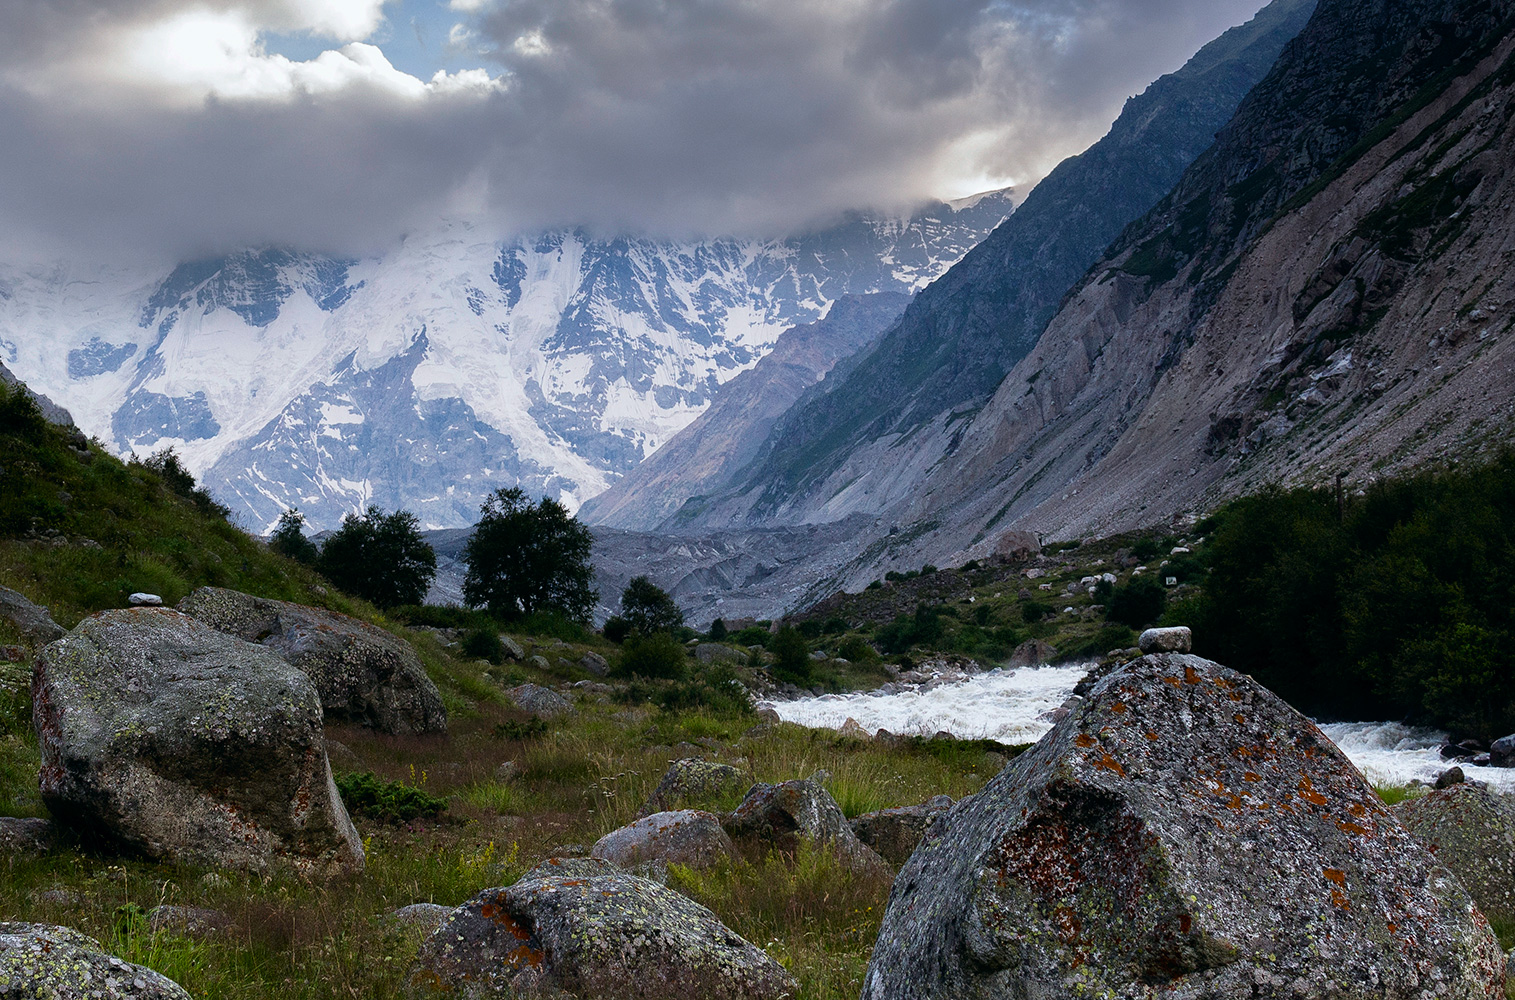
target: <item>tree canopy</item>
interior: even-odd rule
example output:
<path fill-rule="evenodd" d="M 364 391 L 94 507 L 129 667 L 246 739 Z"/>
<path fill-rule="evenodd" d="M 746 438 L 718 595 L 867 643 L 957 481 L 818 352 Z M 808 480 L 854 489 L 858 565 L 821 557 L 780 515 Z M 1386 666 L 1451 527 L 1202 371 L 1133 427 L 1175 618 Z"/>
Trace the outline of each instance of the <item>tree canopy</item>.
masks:
<path fill-rule="evenodd" d="M 593 570 L 589 561 L 593 540 L 590 530 L 574 518 L 563 505 L 545 496 L 534 506 L 520 487 L 497 490 L 483 504 L 479 521 L 463 552 L 468 568 L 463 587 L 464 601 L 471 607 L 487 607 L 494 615 L 509 620 L 549 611 L 579 622 L 589 621 L 599 594 L 592 587 Z"/>
<path fill-rule="evenodd" d="M 635 577 L 629 582 L 622 595 L 620 616 L 626 620 L 630 627 L 644 635 L 649 635 L 658 632 L 675 632 L 685 624 L 684 614 L 666 591 L 651 582 L 646 575 Z"/>
<path fill-rule="evenodd" d="M 304 515 L 296 508 L 290 508 L 282 513 L 276 526 L 269 538 L 269 545 L 274 551 L 307 565 L 313 565 L 319 557 L 319 551 L 313 542 L 305 536 L 303 529 L 306 523 Z"/>
<path fill-rule="evenodd" d="M 408 511 L 399 510 L 387 515 L 377 506 L 370 506 L 362 516 L 346 515 L 340 528 L 325 543 L 316 564 L 317 569 L 336 586 L 346 592 L 365 599 L 381 608 L 421 603 L 436 573 L 436 558 L 432 547 L 421 538 L 417 518 Z"/>

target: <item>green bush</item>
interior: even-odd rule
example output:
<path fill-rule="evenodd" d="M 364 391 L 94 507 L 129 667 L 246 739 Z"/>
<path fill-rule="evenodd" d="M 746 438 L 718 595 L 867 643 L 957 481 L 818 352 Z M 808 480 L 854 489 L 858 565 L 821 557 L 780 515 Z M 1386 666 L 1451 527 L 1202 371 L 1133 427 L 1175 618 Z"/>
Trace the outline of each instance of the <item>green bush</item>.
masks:
<path fill-rule="evenodd" d="M 522 742 L 537 738 L 546 734 L 549 728 L 545 720 L 538 718 L 532 718 L 525 720 L 509 720 L 495 725 L 491 734 L 493 738 L 498 740 Z"/>
<path fill-rule="evenodd" d="M 1151 625 L 1161 616 L 1168 596 L 1163 585 L 1154 575 L 1143 575 L 1135 578 L 1125 585 L 1115 588 L 1107 606 L 1106 618 L 1110 621 L 1137 629 Z"/>
<path fill-rule="evenodd" d="M 756 645 L 767 647 L 773 635 L 765 628 L 757 626 L 748 626 L 727 637 L 729 642 L 749 647 Z"/>
<path fill-rule="evenodd" d="M 684 646 L 673 636 L 665 632 L 644 636 L 634 632 L 625 639 L 619 661 L 612 669 L 612 675 L 619 677 L 637 677 L 645 679 L 683 679 L 687 672 L 687 659 Z"/>
<path fill-rule="evenodd" d="M 461 640 L 460 647 L 463 653 L 473 658 L 486 660 L 492 664 L 501 664 L 505 658 L 505 649 L 498 633 L 493 627 L 470 630 Z"/>
<path fill-rule="evenodd" d="M 628 620 L 620 616 L 611 616 L 606 621 L 601 632 L 608 641 L 618 644 L 622 644 L 632 631 L 632 625 Z"/>
<path fill-rule="evenodd" d="M 371 772 L 340 774 L 334 777 L 337 788 L 349 813 L 363 815 L 383 822 L 402 823 L 419 818 L 434 818 L 447 809 L 447 800 L 429 795 L 420 789 L 402 783 L 385 781 Z"/>
<path fill-rule="evenodd" d="M 721 715 L 750 715 L 754 711 L 751 700 L 740 680 L 729 666 L 716 665 L 685 680 L 677 680 L 633 692 L 637 701 L 650 701 L 666 711 L 681 712 L 702 709 Z"/>
<path fill-rule="evenodd" d="M 777 657 L 773 672 L 776 679 L 801 686 L 809 684 L 812 678 L 812 662 L 810 658 L 808 645 L 800 632 L 792 627 L 785 626 L 774 635 L 768 649 Z"/>
<path fill-rule="evenodd" d="M 631 579 L 623 592 L 621 600 L 621 617 L 627 622 L 631 629 L 645 635 L 661 632 L 675 633 L 685 625 L 685 616 L 667 592 L 654 584 L 645 576 L 638 576 Z"/>
<path fill-rule="evenodd" d="M 866 663 L 877 662 L 880 658 L 878 651 L 868 642 L 859 636 L 850 636 L 839 645 L 837 655 L 849 661 L 859 663 Z"/>
<path fill-rule="evenodd" d="M 1023 602 L 1020 606 L 1020 613 L 1023 621 L 1027 624 L 1035 624 L 1054 614 L 1056 609 L 1046 603 L 1033 599 Z"/>

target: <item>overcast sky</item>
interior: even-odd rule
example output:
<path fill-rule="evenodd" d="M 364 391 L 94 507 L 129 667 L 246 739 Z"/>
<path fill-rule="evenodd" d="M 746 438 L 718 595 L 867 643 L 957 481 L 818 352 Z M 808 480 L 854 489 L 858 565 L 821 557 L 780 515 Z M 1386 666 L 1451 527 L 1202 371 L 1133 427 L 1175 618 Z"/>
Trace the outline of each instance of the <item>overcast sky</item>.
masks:
<path fill-rule="evenodd" d="M 1103 134 L 1125 99 L 1263 5 L 1257 0 L 0 0 L 0 253 L 147 254 L 180 258 L 265 243 L 348 252 L 369 250 L 441 218 L 476 218 L 501 233 L 564 225 L 665 234 L 779 233 L 851 208 L 889 209 L 1014 183 L 1023 187 Z"/>

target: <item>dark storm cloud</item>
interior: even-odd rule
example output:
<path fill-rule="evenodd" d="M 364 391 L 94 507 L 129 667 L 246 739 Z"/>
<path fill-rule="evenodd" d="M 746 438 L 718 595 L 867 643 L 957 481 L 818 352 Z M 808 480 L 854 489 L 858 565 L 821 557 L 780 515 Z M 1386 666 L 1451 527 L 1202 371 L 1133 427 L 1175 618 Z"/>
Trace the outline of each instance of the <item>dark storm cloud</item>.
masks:
<path fill-rule="evenodd" d="M 333 37 L 353 37 L 380 0 L 226 0 L 190 6 L 187 0 L 40 0 L 0 7 L 0 224 L 13 241 L 187 254 L 269 242 L 357 250 L 444 215 L 476 215 L 503 229 L 577 224 L 664 232 L 777 231 L 854 207 L 899 207 L 976 176 L 1031 178 L 1099 136 L 1124 100 L 1228 26 L 1246 19 L 1262 0 L 498 0 L 475 18 L 473 42 L 498 85 L 456 79 L 429 88 L 386 67 L 361 45 L 319 66 L 293 65 L 217 34 L 227 58 L 194 78 L 130 62 L 138 31 L 184 11 L 207 10 L 259 28 L 287 30 L 318 6 Z"/>

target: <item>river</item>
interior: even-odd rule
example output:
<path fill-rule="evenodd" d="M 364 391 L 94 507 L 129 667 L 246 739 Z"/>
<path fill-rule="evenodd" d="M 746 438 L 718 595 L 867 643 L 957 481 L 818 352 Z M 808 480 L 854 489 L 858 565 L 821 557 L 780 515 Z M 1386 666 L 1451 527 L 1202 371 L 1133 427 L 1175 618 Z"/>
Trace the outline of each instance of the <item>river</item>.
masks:
<path fill-rule="evenodd" d="M 1045 715 L 1063 703 L 1091 664 L 1084 663 L 1012 670 L 998 669 L 955 682 L 944 682 L 890 694 L 862 693 L 823 696 L 768 703 L 784 720 L 811 727 L 838 728 L 851 717 L 870 733 L 882 728 L 894 733 L 931 735 L 943 730 L 961 738 L 989 738 L 1011 744 L 1035 742 L 1053 727 Z M 1395 722 L 1327 722 L 1319 727 L 1372 782 L 1380 785 L 1403 784 L 1415 779 L 1429 783 L 1450 765 L 1440 759 L 1438 749 L 1448 739 L 1445 733 Z M 1462 766 L 1467 776 L 1504 791 L 1515 792 L 1515 769 Z"/>

